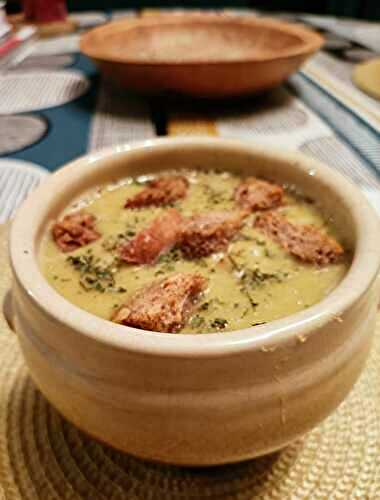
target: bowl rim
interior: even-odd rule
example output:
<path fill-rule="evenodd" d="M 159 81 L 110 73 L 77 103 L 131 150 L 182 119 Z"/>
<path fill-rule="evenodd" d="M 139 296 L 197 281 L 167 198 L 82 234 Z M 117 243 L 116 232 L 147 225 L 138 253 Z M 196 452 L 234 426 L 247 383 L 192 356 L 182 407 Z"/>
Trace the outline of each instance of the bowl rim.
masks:
<path fill-rule="evenodd" d="M 101 26 L 96 27 L 82 35 L 80 41 L 80 49 L 82 53 L 96 60 L 111 63 L 118 63 L 137 66 L 164 67 L 176 67 L 213 66 L 217 65 L 234 66 L 241 64 L 277 61 L 291 57 L 304 56 L 319 50 L 324 43 L 324 37 L 302 24 L 295 24 L 268 17 L 257 17 L 253 15 L 241 16 L 230 14 L 216 14 L 212 13 L 200 14 L 163 14 L 156 16 L 149 16 L 141 18 L 129 18 L 113 21 Z M 294 35 L 301 39 L 302 43 L 283 51 L 280 55 L 275 55 L 259 57 L 251 57 L 247 56 L 234 60 L 194 60 L 190 61 L 156 60 L 144 60 L 139 59 L 113 56 L 112 57 L 99 47 L 99 43 L 93 44 L 93 38 L 100 34 L 106 34 L 115 30 L 115 32 L 136 29 L 143 27 L 183 24 L 205 24 L 211 22 L 218 24 L 232 23 L 238 25 L 255 26 L 259 25 L 276 29 L 285 33 Z"/>
<path fill-rule="evenodd" d="M 186 358 L 201 357 L 219 357 L 254 349 L 261 349 L 299 339 L 312 333 L 331 321 L 337 320 L 370 289 L 378 276 L 380 265 L 380 229 L 379 218 L 364 196 L 352 182 L 323 163 L 299 153 L 264 147 L 257 144 L 221 138 L 185 137 L 170 138 L 166 137 L 115 146 L 91 153 L 70 163 L 50 176 L 24 201 L 11 225 L 9 251 L 14 280 L 44 315 L 86 337 L 114 348 L 136 352 L 145 355 L 165 356 Z M 354 258 L 346 276 L 332 292 L 320 302 L 302 311 L 268 323 L 240 330 L 222 333 L 176 335 L 168 333 L 153 332 L 119 325 L 98 317 L 73 305 L 51 287 L 39 268 L 37 241 L 40 237 L 44 206 L 54 202 L 54 194 L 61 188 L 63 179 L 73 182 L 106 167 L 108 159 L 137 154 L 144 155 L 147 151 L 190 150 L 194 147 L 208 149 L 217 148 L 231 152 L 263 155 L 288 162 L 290 168 L 298 168 L 328 184 L 349 204 L 358 234 Z"/>

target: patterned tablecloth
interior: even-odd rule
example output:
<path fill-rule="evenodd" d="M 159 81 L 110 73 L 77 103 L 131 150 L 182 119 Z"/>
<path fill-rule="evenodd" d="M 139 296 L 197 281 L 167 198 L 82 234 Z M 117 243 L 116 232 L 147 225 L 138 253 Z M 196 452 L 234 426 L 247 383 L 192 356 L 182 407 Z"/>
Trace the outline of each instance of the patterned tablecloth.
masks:
<path fill-rule="evenodd" d="M 279 16 L 306 23 L 324 31 L 332 50 L 320 52 L 283 86 L 265 96 L 247 99 L 242 102 L 205 104 L 193 102 L 145 99 L 110 87 L 102 80 L 91 62 L 78 51 L 80 33 L 84 30 L 113 18 L 137 14 L 132 11 L 117 11 L 113 13 L 89 12 L 74 15 L 79 28 L 77 33 L 38 42 L 28 48 L 28 56 L 13 66 L 0 67 L 0 222 L 4 222 L 31 189 L 48 173 L 90 150 L 118 143 L 153 137 L 158 134 L 208 134 L 232 137 L 299 150 L 323 160 L 355 181 L 380 211 L 380 200 L 378 194 L 380 166 L 380 102 L 362 93 L 350 80 L 354 63 L 374 57 L 380 50 L 380 28 L 378 24 L 299 14 L 279 14 Z M 244 15 L 248 12 L 234 10 L 233 14 Z M 33 169 L 33 164 L 43 168 Z"/>

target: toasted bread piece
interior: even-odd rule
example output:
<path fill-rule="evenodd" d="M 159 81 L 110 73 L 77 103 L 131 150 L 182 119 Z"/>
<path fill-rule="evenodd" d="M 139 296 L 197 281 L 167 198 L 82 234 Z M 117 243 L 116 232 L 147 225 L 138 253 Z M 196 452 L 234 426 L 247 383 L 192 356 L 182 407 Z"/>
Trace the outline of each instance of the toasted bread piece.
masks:
<path fill-rule="evenodd" d="M 284 192 L 282 186 L 252 177 L 249 177 L 239 184 L 235 191 L 234 198 L 237 203 L 243 208 L 252 211 L 272 209 L 282 204 Z"/>
<path fill-rule="evenodd" d="M 124 305 L 116 311 L 112 318 L 113 321 L 127 326 L 159 332 L 176 333 L 184 326 L 195 308 L 197 300 L 202 292 L 207 287 L 207 279 L 198 274 L 182 273 L 177 273 L 165 278 L 151 283 L 139 291 Z"/>
<path fill-rule="evenodd" d="M 186 196 L 189 184 L 186 178 L 182 176 L 176 176 L 164 176 L 153 180 L 148 183 L 147 187 L 138 193 L 133 197 L 127 200 L 125 204 L 125 208 L 139 208 L 153 206 L 163 206 L 171 204 L 180 199 L 182 199 Z"/>
<path fill-rule="evenodd" d="M 254 226 L 262 231 L 279 244 L 288 252 L 302 261 L 320 265 L 325 265 L 336 261 L 344 252 L 340 244 L 335 240 L 322 232 L 317 228 L 311 225 L 306 225 L 294 224 L 290 222 L 282 215 L 275 211 L 272 211 L 260 214 L 255 219 Z"/>
<path fill-rule="evenodd" d="M 182 232 L 183 219 L 179 212 L 175 209 L 171 208 L 158 217 L 146 228 L 141 231 L 132 239 L 120 247 L 119 251 L 119 255 L 122 261 L 131 264 L 153 264 L 162 255 L 168 252 L 180 239 Z"/>
<path fill-rule="evenodd" d="M 55 242 L 63 252 L 70 252 L 95 241 L 101 237 L 101 235 L 95 228 L 96 217 L 95 216 L 84 211 L 79 211 L 65 216 L 62 220 L 55 223 L 52 228 L 52 235 Z"/>

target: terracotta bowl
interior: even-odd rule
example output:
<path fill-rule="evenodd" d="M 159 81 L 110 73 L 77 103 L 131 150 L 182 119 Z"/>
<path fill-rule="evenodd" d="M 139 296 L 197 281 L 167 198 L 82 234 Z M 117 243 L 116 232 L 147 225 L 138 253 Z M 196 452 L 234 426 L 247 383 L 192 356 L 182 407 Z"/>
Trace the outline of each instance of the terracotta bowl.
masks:
<path fill-rule="evenodd" d="M 13 288 L 14 324 L 32 378 L 45 396 L 64 416 L 86 432 L 115 447 L 140 457 L 173 464 L 204 465 L 234 462 L 265 454 L 283 447 L 315 426 L 337 407 L 351 389 L 362 369 L 371 346 L 379 295 L 380 238 L 378 218 L 363 196 L 353 184 L 323 164 L 299 154 L 280 152 L 224 139 L 181 138 L 177 139 L 161 139 L 117 147 L 83 157 L 54 174 L 30 196 L 18 212 L 11 229 L 10 252 L 14 278 Z M 348 274 L 335 290 L 323 301 L 301 312 L 271 323 L 233 332 L 202 335 L 180 335 L 149 332 L 118 325 L 91 315 L 68 302 L 51 288 L 40 271 L 38 256 L 41 237 L 50 221 L 58 216 L 64 207 L 84 190 L 120 177 L 179 167 L 238 169 L 247 174 L 256 174 L 296 184 L 320 203 L 327 214 L 333 214 L 345 244 L 351 247 L 354 257 Z"/>
<path fill-rule="evenodd" d="M 251 16 L 191 15 L 154 16 L 135 20 L 128 19 L 110 23 L 86 33 L 81 40 L 81 52 L 92 58 L 106 76 L 127 88 L 142 92 L 157 93 L 164 91 L 172 91 L 199 97 L 227 97 L 259 92 L 279 84 L 300 67 L 307 58 L 321 47 L 323 40 L 321 36 L 300 25 L 294 25 L 279 21 Z"/>

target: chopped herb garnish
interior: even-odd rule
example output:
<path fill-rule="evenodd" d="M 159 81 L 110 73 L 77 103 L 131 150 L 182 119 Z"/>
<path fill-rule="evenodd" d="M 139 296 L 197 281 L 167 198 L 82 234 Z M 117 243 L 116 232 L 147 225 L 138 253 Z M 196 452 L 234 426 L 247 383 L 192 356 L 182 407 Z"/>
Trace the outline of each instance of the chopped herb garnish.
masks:
<path fill-rule="evenodd" d="M 175 263 L 179 261 L 181 258 L 181 253 L 179 249 L 173 249 L 168 253 L 163 255 L 159 258 L 158 263 L 161 267 L 154 273 L 157 274 L 163 274 L 169 272 L 171 272 L 175 270 Z"/>
<path fill-rule="evenodd" d="M 250 269 L 246 268 L 242 268 L 244 269 L 240 269 L 241 273 L 240 278 L 242 282 L 246 285 L 251 286 L 249 287 L 255 288 L 262 285 L 268 281 L 274 281 L 278 283 L 282 282 L 284 278 L 288 276 L 288 273 L 281 272 L 269 273 L 261 271 L 259 268 Z"/>
<path fill-rule="evenodd" d="M 216 190 L 209 185 L 205 184 L 202 186 L 208 199 L 209 204 L 212 205 L 220 204 L 226 201 L 227 200 L 224 192 Z"/>
<path fill-rule="evenodd" d="M 163 269 L 159 269 L 155 271 L 154 274 L 155 276 L 159 276 L 160 275 L 165 274 L 165 271 Z"/>
<path fill-rule="evenodd" d="M 196 315 L 191 319 L 189 324 L 191 328 L 196 329 L 197 329 L 205 325 L 205 322 L 204 318 L 198 315 Z"/>
<path fill-rule="evenodd" d="M 116 249 L 119 244 L 119 242 L 117 238 L 113 236 L 109 236 L 102 241 L 102 247 L 107 251 L 112 251 Z"/>
<path fill-rule="evenodd" d="M 228 324 L 228 322 L 226 319 L 222 318 L 216 318 L 210 323 L 211 328 L 215 328 L 219 330 L 225 329 Z"/>
<path fill-rule="evenodd" d="M 204 302 L 204 303 L 200 305 L 199 309 L 202 310 L 208 310 L 210 303 L 211 302 Z"/>
<path fill-rule="evenodd" d="M 161 256 L 158 261 L 159 264 L 169 263 L 179 261 L 181 258 L 181 254 L 180 250 L 176 249 L 173 249 L 168 253 Z"/>
<path fill-rule="evenodd" d="M 255 299 L 253 299 L 248 291 L 244 285 L 241 289 L 240 287 L 240 291 L 247 296 L 248 299 L 252 308 L 254 308 L 258 306 L 260 304 L 257 302 L 253 300 Z"/>
<path fill-rule="evenodd" d="M 87 291 L 91 290 L 95 290 L 101 293 L 107 292 L 112 293 L 122 293 L 127 290 L 122 287 L 116 287 L 114 274 L 118 271 L 118 259 L 116 259 L 110 264 L 106 265 L 102 264 L 101 260 L 89 254 L 84 254 L 77 256 L 69 256 L 67 260 L 80 274 L 79 282 L 82 288 Z"/>
<path fill-rule="evenodd" d="M 235 260 L 230 254 L 226 254 L 233 267 L 235 271 L 239 272 L 239 278 L 237 279 L 241 280 L 242 285 L 241 292 L 245 294 L 249 301 L 252 308 L 255 308 L 258 304 L 253 299 L 244 280 L 243 281 L 242 276 L 244 276 L 244 273 L 242 273 L 243 269 L 241 269 L 239 265 Z"/>

